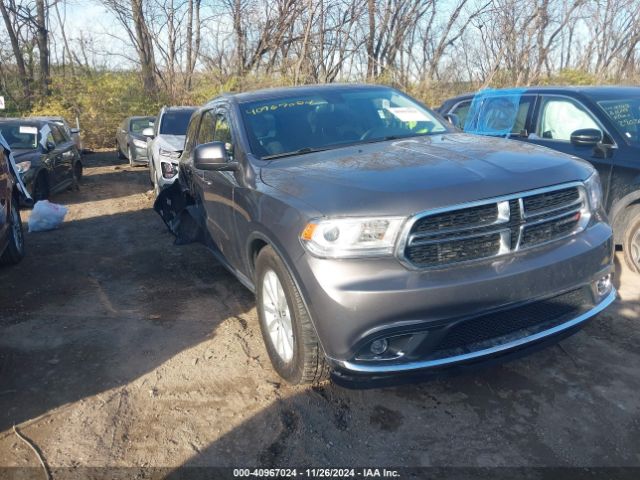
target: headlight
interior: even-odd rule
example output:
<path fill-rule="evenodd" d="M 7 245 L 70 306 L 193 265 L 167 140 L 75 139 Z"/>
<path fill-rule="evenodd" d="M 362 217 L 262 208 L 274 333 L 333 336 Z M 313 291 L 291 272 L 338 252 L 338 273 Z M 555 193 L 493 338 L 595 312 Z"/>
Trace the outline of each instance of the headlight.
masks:
<path fill-rule="evenodd" d="M 178 172 L 178 166 L 172 163 L 166 162 L 161 162 L 161 168 L 163 177 L 169 179 L 175 176 Z"/>
<path fill-rule="evenodd" d="M 306 249 L 315 256 L 327 258 L 347 258 L 381 256 L 391 255 L 399 232 L 404 219 L 403 217 L 376 217 L 374 218 L 344 218 L 315 220 L 307 224 L 300 236 L 302 242 Z"/>
<path fill-rule="evenodd" d="M 31 162 L 29 161 L 22 161 L 24 162 L 16 163 L 16 167 L 19 174 L 23 174 L 27 172 L 31 167 Z"/>
<path fill-rule="evenodd" d="M 598 211 L 602 205 L 602 189 L 600 179 L 598 173 L 594 172 L 584 183 L 588 194 L 591 211 L 594 212 Z"/>
<path fill-rule="evenodd" d="M 161 149 L 159 149 L 159 152 L 160 156 L 169 157 L 167 158 L 177 159 L 180 157 L 181 153 L 180 151 L 172 151 Z"/>
<path fill-rule="evenodd" d="M 133 142 L 136 147 L 141 148 L 145 148 L 146 146 L 146 142 L 143 141 L 138 139 L 133 139 Z"/>

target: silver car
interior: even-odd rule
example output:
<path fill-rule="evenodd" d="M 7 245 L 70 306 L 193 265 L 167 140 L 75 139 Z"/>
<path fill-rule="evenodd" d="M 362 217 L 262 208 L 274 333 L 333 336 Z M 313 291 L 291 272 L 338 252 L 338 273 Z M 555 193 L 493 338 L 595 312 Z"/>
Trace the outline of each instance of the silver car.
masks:
<path fill-rule="evenodd" d="M 153 128 L 144 129 L 142 134 L 147 137 L 147 156 L 149 160 L 149 168 L 150 180 L 156 195 L 165 187 L 172 184 L 176 180 L 178 173 L 178 161 L 184 147 L 185 136 L 191 115 L 197 109 L 194 107 L 163 107 L 157 116 Z"/>
<path fill-rule="evenodd" d="M 336 379 L 365 379 L 466 366 L 494 358 L 504 358 L 567 336 L 614 301 L 612 232 L 603 212 L 599 176 L 588 163 L 539 146 L 460 133 L 414 99 L 394 89 L 380 86 L 330 85 L 269 90 L 222 96 L 201 107 L 192 117 L 180 163 L 179 181 L 159 195 L 154 206 L 181 243 L 203 241 L 232 273 L 256 295 L 258 314 L 266 347 L 275 370 L 291 384 L 323 380 L 330 370 Z"/>
<path fill-rule="evenodd" d="M 133 116 L 124 119 L 117 129 L 116 136 L 116 150 L 119 158 L 124 159 L 128 159 L 131 166 L 140 163 L 148 163 L 147 150 L 147 138 L 143 135 L 143 131 L 148 128 L 153 127 L 155 121 L 155 117 L 149 116 Z"/>

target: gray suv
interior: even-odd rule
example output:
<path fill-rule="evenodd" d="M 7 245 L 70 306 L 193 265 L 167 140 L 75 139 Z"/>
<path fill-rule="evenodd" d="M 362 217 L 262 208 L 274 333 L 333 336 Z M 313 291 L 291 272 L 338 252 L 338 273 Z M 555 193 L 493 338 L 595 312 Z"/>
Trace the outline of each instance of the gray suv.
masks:
<path fill-rule="evenodd" d="M 180 162 L 179 181 L 159 195 L 155 207 L 180 243 L 202 241 L 245 286 L 256 293 L 258 314 L 266 347 L 275 370 L 290 383 L 315 382 L 333 372 L 335 378 L 357 379 L 395 375 L 474 364 L 485 359 L 508 356 L 563 338 L 609 305 L 617 295 L 612 285 L 612 233 L 602 209 L 600 184 L 597 173 L 588 163 L 538 146 L 459 133 L 423 105 L 399 91 L 381 86 L 332 85 L 268 90 L 221 96 L 193 113 Z"/>

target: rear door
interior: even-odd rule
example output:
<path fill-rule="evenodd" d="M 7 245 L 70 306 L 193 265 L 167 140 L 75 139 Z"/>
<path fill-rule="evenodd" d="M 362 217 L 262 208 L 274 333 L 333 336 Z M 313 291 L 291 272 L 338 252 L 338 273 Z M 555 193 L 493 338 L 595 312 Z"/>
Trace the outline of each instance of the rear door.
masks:
<path fill-rule="evenodd" d="M 596 129 L 602 132 L 605 142 L 613 143 L 613 139 L 590 109 L 581 101 L 572 97 L 554 94 L 541 95 L 540 100 L 533 123 L 535 131 L 528 137 L 527 141 L 565 153 L 579 157 L 592 163 L 599 172 L 604 190 L 606 205 L 612 168 L 617 149 L 606 149 L 590 146 L 575 145 L 570 139 L 572 133 L 577 130 L 584 129 Z"/>

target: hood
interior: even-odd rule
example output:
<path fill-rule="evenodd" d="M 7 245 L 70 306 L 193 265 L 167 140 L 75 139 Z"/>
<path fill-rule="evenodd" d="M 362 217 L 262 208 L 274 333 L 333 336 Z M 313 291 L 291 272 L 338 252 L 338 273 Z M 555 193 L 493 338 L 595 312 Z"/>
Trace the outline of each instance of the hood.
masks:
<path fill-rule="evenodd" d="M 158 147 L 166 150 L 181 151 L 184 149 L 184 145 L 186 136 L 184 135 L 177 135 L 161 134 L 156 137 L 156 143 Z"/>
<path fill-rule="evenodd" d="M 302 201 L 325 215 L 408 215 L 426 210 L 479 200 L 588 178 L 594 170 L 588 163 L 543 147 L 517 141 L 455 133 L 360 145 L 274 160 L 261 169 L 261 178 L 264 183 Z"/>

